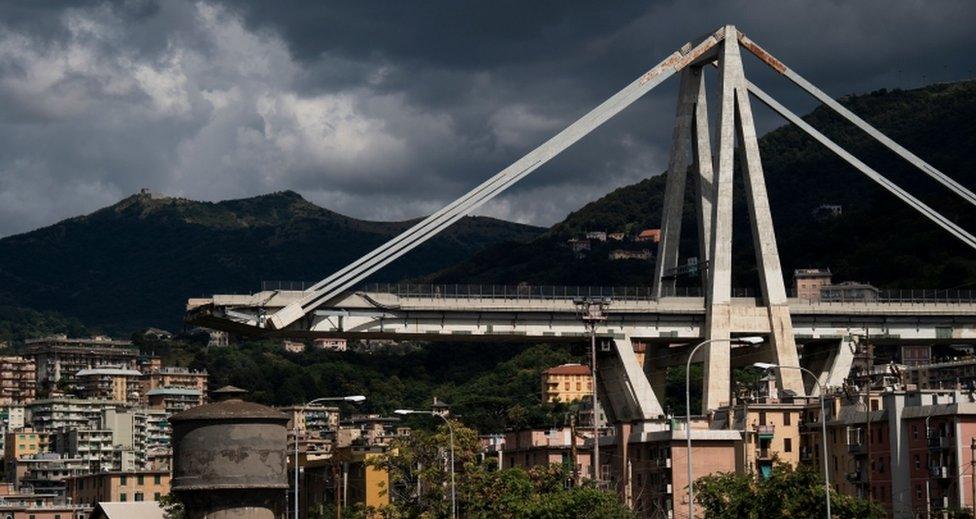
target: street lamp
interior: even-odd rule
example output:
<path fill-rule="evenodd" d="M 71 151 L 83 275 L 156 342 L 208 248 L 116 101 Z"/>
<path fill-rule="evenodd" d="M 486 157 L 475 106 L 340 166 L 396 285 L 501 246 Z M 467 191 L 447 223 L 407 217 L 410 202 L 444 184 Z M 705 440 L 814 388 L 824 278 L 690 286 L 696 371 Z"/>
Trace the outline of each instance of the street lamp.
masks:
<path fill-rule="evenodd" d="M 693 481 L 692 458 L 691 421 L 690 388 L 690 368 L 692 360 L 698 349 L 707 344 L 718 342 L 725 342 L 758 345 L 764 342 L 763 337 L 753 336 L 748 337 L 708 339 L 697 344 L 690 352 L 686 366 L 686 431 L 687 449 L 687 467 L 689 491 L 689 518 L 694 518 L 694 494 Z"/>
<path fill-rule="evenodd" d="M 295 457 L 294 468 L 294 519 L 299 519 L 299 447 L 297 423 L 297 416 L 293 424 L 294 442 L 294 453 Z M 340 397 L 320 397 L 303 404 L 299 408 L 304 411 L 307 407 L 320 402 L 333 401 L 345 401 L 358 404 L 366 400 L 366 396 L 360 395 L 351 395 Z"/>
<path fill-rule="evenodd" d="M 429 411 L 405 409 L 398 409 L 393 412 L 399 415 L 421 414 L 440 417 L 448 427 L 449 432 L 450 458 L 451 500 L 451 515 L 452 519 L 456 518 L 457 511 L 456 502 L 456 492 L 454 466 L 454 433 L 453 428 L 449 420 L 443 415 Z"/>
<path fill-rule="evenodd" d="M 823 447 L 823 466 L 825 482 L 826 512 L 826 518 L 831 519 L 830 481 L 829 477 L 828 456 L 826 434 L 826 421 L 827 417 L 825 412 L 824 397 L 825 389 L 815 374 L 809 370 L 800 366 L 784 366 L 768 363 L 757 362 L 753 364 L 754 367 L 765 370 L 781 369 L 791 369 L 798 370 L 810 376 L 818 386 L 821 412 L 822 439 L 821 443 Z"/>

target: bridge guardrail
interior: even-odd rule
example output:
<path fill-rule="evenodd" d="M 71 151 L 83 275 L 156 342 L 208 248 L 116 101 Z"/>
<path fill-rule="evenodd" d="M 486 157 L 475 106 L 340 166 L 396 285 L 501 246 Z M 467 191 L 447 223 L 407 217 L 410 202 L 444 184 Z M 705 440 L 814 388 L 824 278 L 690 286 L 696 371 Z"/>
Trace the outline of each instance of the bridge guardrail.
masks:
<path fill-rule="evenodd" d="M 607 298 L 620 301 L 641 301 L 654 299 L 650 286 L 581 286 L 533 285 L 451 284 L 382 283 L 368 283 L 361 286 L 361 291 L 388 294 L 408 298 L 534 299 L 567 300 L 586 298 Z M 864 296 L 849 297 L 843 294 L 834 294 L 819 301 L 807 300 L 802 301 L 812 305 L 892 303 L 911 304 L 937 303 L 956 304 L 976 304 L 976 290 L 892 289 L 882 289 Z M 298 281 L 262 281 L 262 290 L 285 290 L 300 291 L 309 289 L 314 283 Z M 701 287 L 677 287 L 665 291 L 664 297 L 703 297 Z M 732 297 L 743 298 L 756 297 L 755 291 L 747 288 L 733 288 Z M 792 289 L 788 296 L 795 297 Z"/>

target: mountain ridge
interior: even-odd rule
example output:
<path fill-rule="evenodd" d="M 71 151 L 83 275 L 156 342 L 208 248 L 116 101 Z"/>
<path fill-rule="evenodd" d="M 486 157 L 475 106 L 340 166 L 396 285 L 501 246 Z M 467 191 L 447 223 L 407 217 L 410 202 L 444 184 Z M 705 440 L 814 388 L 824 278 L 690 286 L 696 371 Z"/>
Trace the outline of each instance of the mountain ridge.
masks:
<path fill-rule="evenodd" d="M 317 206 L 290 190 L 247 198 L 214 202 L 200 202 L 183 198 L 155 196 L 145 192 L 126 197 L 113 205 L 28 232 L 0 239 L 0 304 L 54 311 L 112 331 L 127 331 L 146 326 L 178 326 L 186 298 L 210 293 L 251 292 L 267 279 L 305 280 L 318 279 L 352 261 L 412 225 L 416 220 L 385 222 L 360 220 Z M 458 261 L 488 245 L 502 242 L 523 241 L 541 233 L 544 229 L 485 217 L 469 217 L 387 268 L 376 279 L 391 280 L 428 273 Z"/>

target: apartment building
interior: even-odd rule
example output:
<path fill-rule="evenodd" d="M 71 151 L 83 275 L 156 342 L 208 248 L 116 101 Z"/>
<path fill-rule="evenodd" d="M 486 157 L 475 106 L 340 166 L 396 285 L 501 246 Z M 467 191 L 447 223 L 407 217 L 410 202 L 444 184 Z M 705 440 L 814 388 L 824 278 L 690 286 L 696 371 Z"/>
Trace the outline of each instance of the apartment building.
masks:
<path fill-rule="evenodd" d="M 573 443 L 576 447 L 575 460 L 575 471 L 582 478 L 592 478 L 592 444 L 587 445 L 588 433 L 579 429 L 574 439 L 570 426 L 550 429 L 533 429 L 507 432 L 499 445 L 502 455 L 501 465 L 506 468 L 518 467 L 529 468 L 540 465 L 557 464 L 564 465 L 573 470 L 574 465 L 573 454 Z"/>
<path fill-rule="evenodd" d="M 169 494 L 171 476 L 169 471 L 161 470 L 151 471 L 112 471 L 74 476 L 66 479 L 66 494 L 73 503 L 94 505 L 99 502 L 126 502 L 159 501 L 161 497 Z"/>
<path fill-rule="evenodd" d="M 21 404 L 33 400 L 36 396 L 37 385 L 35 364 L 33 360 L 21 357 L 11 356 L 2 356 L 0 360 L 0 405 Z"/>
<path fill-rule="evenodd" d="M 28 422 L 37 431 L 56 431 L 62 429 L 98 429 L 102 420 L 103 411 L 107 409 L 130 408 L 124 402 L 105 400 L 89 400 L 73 398 L 38 399 L 26 405 Z"/>
<path fill-rule="evenodd" d="M 181 367 L 167 367 L 159 366 L 144 372 L 146 383 L 144 393 L 148 393 L 149 390 L 160 388 L 185 388 L 198 390 L 200 395 L 206 395 L 208 388 L 209 376 L 206 370 L 199 371 Z"/>
<path fill-rule="evenodd" d="M 40 432 L 29 429 L 23 429 L 16 431 L 9 431 L 4 434 L 4 475 L 5 481 L 10 482 L 16 481 L 17 460 L 30 457 L 48 450 L 49 441 L 47 433 Z"/>
<path fill-rule="evenodd" d="M 794 270 L 794 290 L 797 298 L 804 301 L 817 302 L 821 301 L 821 289 L 832 284 L 832 275 L 829 269 L 817 268 L 804 268 Z"/>
<path fill-rule="evenodd" d="M 31 488 L 35 492 L 53 492 L 63 496 L 64 490 L 64 480 L 69 477 L 83 474 L 90 471 L 91 467 L 85 460 L 78 458 L 63 457 L 55 453 L 39 453 L 29 457 L 17 459 L 13 463 L 13 478 L 7 480 L 16 484 L 19 489 Z"/>
<path fill-rule="evenodd" d="M 75 394 L 84 399 L 96 399 L 126 402 L 135 404 L 141 402 L 141 383 L 142 373 L 133 369 L 106 366 L 79 370 L 74 376 Z"/>
<path fill-rule="evenodd" d="M 156 410 L 162 410 L 169 414 L 174 414 L 189 408 L 201 405 L 205 402 L 204 394 L 201 390 L 193 388 L 175 387 L 157 387 L 148 391 L 146 395 L 146 402 L 149 408 Z"/>
<path fill-rule="evenodd" d="M 36 367 L 36 377 L 38 385 L 51 389 L 64 379 L 71 381 L 78 371 L 103 366 L 121 366 L 132 369 L 137 368 L 138 350 L 132 346 L 130 341 L 113 339 L 102 336 L 87 338 L 69 338 L 64 335 L 53 335 L 44 338 L 27 340 L 25 356 L 33 360 Z"/>
<path fill-rule="evenodd" d="M 545 402 L 553 403 L 558 402 L 572 402 L 580 400 L 591 395 L 592 389 L 592 378 L 589 367 L 581 364 L 565 364 L 547 369 L 542 374 L 542 395 Z"/>
<path fill-rule="evenodd" d="M 891 517 L 940 516 L 948 511 L 972 506 L 973 483 L 970 475 L 976 434 L 976 398 L 972 393 L 956 390 L 907 390 L 889 388 L 872 396 L 868 409 L 858 401 L 839 398 L 839 408 L 836 416 L 829 420 L 827 444 L 832 485 L 841 493 L 870 497 L 882 505 Z"/>
<path fill-rule="evenodd" d="M 318 433 L 335 432 L 339 426 L 339 408 L 335 406 L 319 405 L 305 405 L 301 406 L 293 406 L 279 407 L 278 410 L 284 413 L 290 418 L 286 426 L 290 431 L 296 430 L 302 433 Z"/>

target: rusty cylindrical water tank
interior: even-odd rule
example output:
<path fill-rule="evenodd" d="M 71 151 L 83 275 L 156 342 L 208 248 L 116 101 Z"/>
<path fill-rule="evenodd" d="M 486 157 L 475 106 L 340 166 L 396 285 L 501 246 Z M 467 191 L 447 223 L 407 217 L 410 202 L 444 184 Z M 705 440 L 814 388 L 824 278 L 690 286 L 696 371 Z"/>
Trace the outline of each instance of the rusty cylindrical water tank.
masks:
<path fill-rule="evenodd" d="M 173 433 L 173 475 L 170 489 L 185 504 L 187 519 L 283 519 L 286 512 L 287 472 L 287 416 L 271 408 L 241 399 L 242 389 L 227 387 L 213 393 L 216 402 L 192 408 L 170 417 Z"/>

